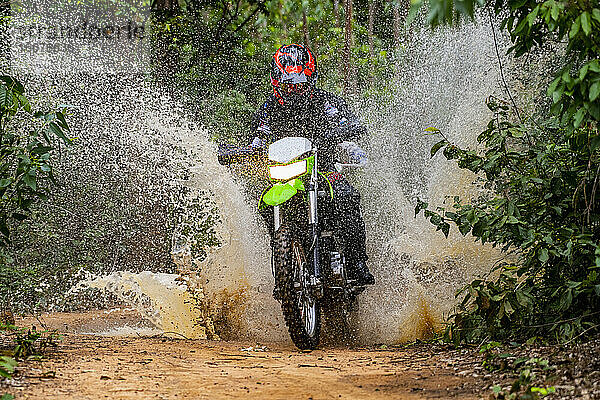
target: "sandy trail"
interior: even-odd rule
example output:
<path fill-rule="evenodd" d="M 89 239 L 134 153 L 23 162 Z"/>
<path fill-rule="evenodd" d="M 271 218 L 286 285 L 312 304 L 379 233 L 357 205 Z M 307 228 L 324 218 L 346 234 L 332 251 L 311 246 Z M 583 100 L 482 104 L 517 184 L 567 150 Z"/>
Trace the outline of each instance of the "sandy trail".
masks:
<path fill-rule="evenodd" d="M 23 399 L 181 399 L 227 399 L 231 398 L 286 399 L 376 399 L 383 398 L 406 399 L 440 398 L 474 399 L 479 397 L 472 393 L 476 379 L 464 374 L 458 374 L 442 353 L 434 351 L 428 346 L 402 348 L 329 348 L 301 353 L 290 344 L 272 343 L 255 343 L 246 341 L 224 342 L 170 338 L 159 336 L 102 336 L 119 326 L 131 326 L 135 319 L 134 311 L 120 311 L 111 313 L 99 312 L 64 314 L 51 314 L 42 318 L 48 328 L 56 328 L 65 333 L 57 349 L 49 353 L 44 361 L 29 361 L 22 364 L 20 373 L 8 391 Z M 55 378 L 42 378 L 47 372 L 55 372 Z M 32 324 L 33 320 L 23 320 L 20 325 Z M 144 328 L 138 321 L 133 324 L 139 329 Z"/>

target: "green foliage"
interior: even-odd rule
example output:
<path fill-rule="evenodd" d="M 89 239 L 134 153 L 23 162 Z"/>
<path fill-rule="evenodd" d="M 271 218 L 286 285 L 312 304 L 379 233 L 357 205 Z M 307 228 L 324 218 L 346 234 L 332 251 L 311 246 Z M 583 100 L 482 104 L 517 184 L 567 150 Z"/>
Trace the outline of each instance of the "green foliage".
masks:
<path fill-rule="evenodd" d="M 39 332 L 33 325 L 29 330 L 22 329 L 18 331 L 14 339 L 16 345 L 14 349 L 14 358 L 18 360 L 21 359 L 26 359 L 34 357 L 41 357 L 49 347 L 56 347 L 59 337 L 56 332 L 44 331 Z"/>
<path fill-rule="evenodd" d="M 217 140 L 224 138 L 227 142 L 246 144 L 253 139 L 248 137 L 249 129 L 249 121 L 252 121 L 255 110 L 249 103 L 244 93 L 234 90 L 217 94 L 210 98 L 202 101 L 204 112 L 211 117 L 206 120 L 206 126 L 210 129 L 212 137 Z"/>
<path fill-rule="evenodd" d="M 152 14 L 150 39 L 152 43 L 156 78 L 160 80 L 175 83 L 180 87 L 193 91 L 197 100 L 227 89 L 242 88 L 245 94 L 253 90 L 256 84 L 253 78 L 257 76 L 256 63 L 252 62 L 255 57 L 255 44 L 244 40 L 244 33 L 248 34 L 249 24 L 257 14 L 266 12 L 264 1 L 246 1 L 235 4 L 229 2 L 213 1 L 208 2 L 190 0 L 182 2 L 179 7 L 164 9 L 156 8 Z"/>
<path fill-rule="evenodd" d="M 600 8 L 597 3 L 584 1 L 576 2 L 549 0 L 542 2 L 531 0 L 524 3 L 512 0 L 505 3 L 510 9 L 509 15 L 502 20 L 502 27 L 508 29 L 514 44 L 510 49 L 518 57 L 547 40 L 563 41 L 567 43 L 564 62 L 548 90 L 548 95 L 553 99 L 553 110 L 563 115 L 563 122 L 571 122 L 574 128 L 581 126 L 583 122 L 589 120 L 600 121 L 600 65 L 597 60 L 600 53 Z M 501 1 L 497 0 L 496 5 L 497 11 L 503 5 Z"/>
<path fill-rule="evenodd" d="M 17 365 L 17 361 L 14 358 L 6 356 L 0 356 L 0 376 L 4 378 L 11 378 L 14 372 Z"/>
<path fill-rule="evenodd" d="M 176 92 L 185 94 L 183 99 L 198 119 L 212 129 L 215 137 L 223 136 L 235 138 L 240 132 L 249 130 L 250 120 L 248 110 L 257 108 L 262 94 L 267 86 L 267 80 L 262 76 L 268 64 L 270 52 L 265 53 L 256 49 L 268 44 L 248 39 L 253 24 L 259 16 L 265 13 L 265 4 L 261 1 L 245 1 L 237 3 L 215 1 L 207 2 L 190 0 L 181 2 L 179 7 L 167 9 L 154 8 L 150 22 L 150 41 L 152 48 L 153 77 L 158 82 L 165 83 Z M 240 117 L 231 119 L 232 114 Z"/>
<path fill-rule="evenodd" d="M 600 322 L 597 310 L 600 305 L 600 282 L 597 271 L 600 259 L 600 213 L 595 198 L 598 188 L 600 153 L 593 143 L 599 132 L 591 125 L 572 131 L 560 126 L 555 118 L 530 126 L 508 122 L 508 105 L 492 99 L 487 105 L 496 115 L 477 139 L 485 148 L 482 153 L 461 149 L 444 138 L 432 148 L 432 155 L 441 150 L 447 159 L 456 161 L 459 167 L 486 176 L 487 194 L 465 205 L 456 197 L 453 210 L 426 211 L 430 220 L 447 234 L 448 223 L 454 223 L 463 235 L 470 233 L 476 240 L 490 243 L 514 254 L 514 260 L 500 263 L 493 268 L 493 278 L 489 280 L 476 279 L 459 292 L 463 298 L 447 332 L 454 342 L 480 340 L 488 335 L 497 338 L 542 336 L 552 334 L 559 340 L 569 340 Z M 418 202 L 416 212 L 428 208 L 424 202 Z"/>
<path fill-rule="evenodd" d="M 12 265 L 12 259 L 5 248 L 10 242 L 10 233 L 22 223 L 31 213 L 31 208 L 36 202 L 47 199 L 50 186 L 54 181 L 52 160 L 55 148 L 61 143 L 70 144 L 72 140 L 67 137 L 69 130 L 63 111 L 34 111 L 25 94 L 25 89 L 20 82 L 9 76 L 0 76 L 0 292 L 5 302 L 10 302 L 9 298 L 11 293 L 17 292 L 21 293 L 35 274 L 26 268 Z"/>
<path fill-rule="evenodd" d="M 39 261 L 33 257 L 21 250 L 16 258 L 8 254 L 15 252 L 14 246 L 9 249 L 0 251 L 0 299 L 14 311 L 35 312 L 48 309 L 49 306 L 62 302 L 67 292 L 65 288 L 74 286 L 90 268 L 82 265 L 71 265 L 67 262 L 55 266 L 47 257 L 46 262 Z M 29 244 L 37 239 L 37 235 L 29 235 Z M 27 224 L 19 229 L 25 230 L 34 229 L 31 225 Z M 22 263 L 25 259 L 28 263 Z"/>
<path fill-rule="evenodd" d="M 339 7 L 337 19 L 333 3 L 308 0 L 283 0 L 230 2 L 185 0 L 179 2 L 179 7 L 160 9 L 156 0 L 151 23 L 151 36 L 154 77 L 159 82 L 168 82 L 182 93 L 198 118 L 211 128 L 214 138 L 232 142 L 247 140 L 252 114 L 272 91 L 268 78 L 272 53 L 283 44 L 293 42 L 307 44 L 317 56 L 319 67 L 319 85 L 338 92 L 342 87 L 342 50 L 344 46 L 343 19 L 343 7 Z M 384 6 L 378 2 L 373 27 L 374 34 L 368 35 L 368 8 L 365 3 L 355 3 L 353 30 L 355 44 L 352 48 L 353 79 L 370 97 L 388 88 L 387 79 L 394 71 L 390 67 L 392 40 L 390 33 L 392 11 L 386 1 Z M 369 43 L 373 45 L 372 52 Z"/>
<path fill-rule="evenodd" d="M 495 115 L 477 141 L 483 145 L 483 151 L 463 149 L 453 144 L 433 127 L 429 132 L 443 136 L 431 149 L 432 157 L 441 150 L 446 159 L 485 178 L 485 194 L 466 203 L 455 197 L 453 210 L 428 210 L 425 202 L 417 202 L 416 214 L 425 209 L 425 216 L 448 236 L 450 222 L 464 235 L 471 234 L 476 240 L 500 247 L 512 256 L 492 268 L 491 277 L 475 280 L 458 292 L 462 299 L 445 334 L 456 343 L 474 341 L 489 337 L 503 339 L 513 337 L 524 340 L 534 335 L 551 336 L 560 341 L 571 340 L 600 327 L 600 281 L 597 276 L 600 265 L 600 211 L 597 200 L 600 175 L 600 133 L 597 128 L 600 117 L 600 74 L 599 57 L 600 10 L 595 2 L 571 2 L 556 0 L 495 0 L 486 3 L 501 19 L 501 28 L 507 30 L 513 43 L 509 50 L 518 58 L 547 41 L 565 41 L 563 56 L 547 92 L 552 101 L 551 116 L 538 121 L 532 118 L 515 123 L 507 103 L 491 98 L 487 105 Z M 476 2 L 469 0 L 460 3 L 430 0 L 430 22 L 434 25 L 453 21 L 452 13 L 471 16 Z"/>
<path fill-rule="evenodd" d="M 534 386 L 540 381 L 537 375 L 538 372 L 547 373 L 553 371 L 554 367 L 550 366 L 548 360 L 535 357 L 518 357 L 511 353 L 505 352 L 501 343 L 497 342 L 488 342 L 481 346 L 480 351 L 484 356 L 483 366 L 490 371 L 502 371 L 518 375 L 508 390 L 504 390 L 500 385 L 495 385 L 491 388 L 493 393 L 490 398 L 502 400 L 537 400 L 544 397 L 549 394 L 557 392 L 553 386 L 543 387 Z"/>
<path fill-rule="evenodd" d="M 53 181 L 51 157 L 57 140 L 67 144 L 72 142 L 67 136 L 69 129 L 62 111 L 53 112 L 33 111 L 29 102 L 24 93 L 24 87 L 20 82 L 9 76 L 0 76 L 0 246 L 5 246 L 9 242 L 10 226 L 17 224 L 26 218 L 34 201 L 47 199 L 49 183 Z"/>
<path fill-rule="evenodd" d="M 15 346 L 12 352 L 12 356 L 0 356 L 0 377 L 8 379 L 12 378 L 18 364 L 17 360 L 30 359 L 40 359 L 49 347 L 57 347 L 57 340 L 61 338 L 54 332 L 46 331 L 38 332 L 34 325 L 29 329 L 18 328 L 12 325 L 5 325 L 0 328 L 4 331 L 3 334 L 12 338 Z M 0 396 L 0 400 L 7 400 L 14 399 L 14 396 L 10 394 L 4 394 Z M 54 372 L 43 373 L 42 376 L 54 376 Z"/>
<path fill-rule="evenodd" d="M 458 23 L 465 17 L 472 20 L 474 17 L 474 11 L 476 6 L 483 6 L 487 0 L 428 0 L 429 11 L 427 17 L 427 22 L 434 27 L 441 25 Z M 409 14 L 409 21 L 412 22 L 415 18 L 419 9 L 424 6 L 423 0 L 411 0 L 411 6 Z"/>

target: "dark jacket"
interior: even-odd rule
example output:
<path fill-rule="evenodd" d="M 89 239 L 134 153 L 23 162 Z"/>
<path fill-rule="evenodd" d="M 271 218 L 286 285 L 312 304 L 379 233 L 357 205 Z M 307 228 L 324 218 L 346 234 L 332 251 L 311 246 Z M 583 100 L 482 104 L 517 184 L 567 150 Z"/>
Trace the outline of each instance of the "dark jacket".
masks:
<path fill-rule="evenodd" d="M 343 99 L 329 92 L 319 89 L 315 89 L 311 96 L 307 98 L 304 104 L 292 107 L 280 104 L 277 98 L 273 94 L 255 114 L 252 129 L 256 136 L 271 143 L 284 137 L 293 136 L 307 137 L 320 149 L 320 153 L 327 160 L 327 164 L 332 164 L 336 144 L 345 141 L 356 141 L 366 133 L 366 129 L 351 110 Z"/>

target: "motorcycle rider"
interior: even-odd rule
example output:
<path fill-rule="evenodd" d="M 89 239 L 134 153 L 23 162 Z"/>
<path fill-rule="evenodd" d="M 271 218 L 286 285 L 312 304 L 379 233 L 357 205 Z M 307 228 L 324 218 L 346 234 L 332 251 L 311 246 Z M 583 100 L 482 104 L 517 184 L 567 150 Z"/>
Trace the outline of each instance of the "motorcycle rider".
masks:
<path fill-rule="evenodd" d="M 345 101 L 336 95 L 315 87 L 318 75 L 316 58 L 307 47 L 297 44 L 282 45 L 273 55 L 270 76 L 273 93 L 256 113 L 253 121 L 252 130 L 256 136 L 251 146 L 259 148 L 287 136 L 301 136 L 310 139 L 316 143 L 320 151 L 320 162 L 332 186 L 334 194 L 332 215 L 345 246 L 345 253 L 348 263 L 348 275 L 350 279 L 356 279 L 359 285 L 367 285 L 374 284 L 374 278 L 367 268 L 366 241 L 365 225 L 360 210 L 360 194 L 334 167 L 334 155 L 337 145 L 343 142 L 344 148 L 358 148 L 352 143 L 366 133 L 366 129 L 351 111 Z M 366 153 L 359 151 L 359 158 Z"/>

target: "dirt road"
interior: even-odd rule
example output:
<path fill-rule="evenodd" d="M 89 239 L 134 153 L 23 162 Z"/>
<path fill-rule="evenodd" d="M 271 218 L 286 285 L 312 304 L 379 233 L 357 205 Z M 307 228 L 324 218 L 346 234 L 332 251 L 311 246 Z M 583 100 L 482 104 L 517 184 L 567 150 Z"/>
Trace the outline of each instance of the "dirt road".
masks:
<path fill-rule="evenodd" d="M 92 323 L 94 329 L 107 325 L 114 319 L 126 319 L 130 316 L 104 314 L 99 312 L 80 314 L 54 314 L 43 319 L 49 328 L 58 328 L 65 332 L 58 348 L 50 352 L 44 361 L 29 361 L 22 363 L 21 370 L 7 391 L 22 399 L 218 399 L 241 398 L 250 399 L 378 399 L 383 398 L 406 399 L 438 398 L 477 399 L 473 389 L 480 385 L 470 371 L 460 371 L 448 356 L 448 351 L 440 352 L 429 346 L 417 346 L 406 349 L 379 347 L 350 349 L 330 348 L 306 352 L 297 351 L 291 344 L 239 342 L 223 342 L 167 338 L 162 336 L 128 337 L 112 337 L 79 333 Z"/>

